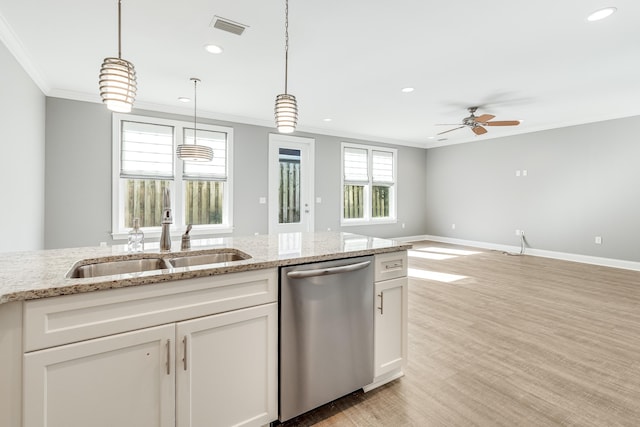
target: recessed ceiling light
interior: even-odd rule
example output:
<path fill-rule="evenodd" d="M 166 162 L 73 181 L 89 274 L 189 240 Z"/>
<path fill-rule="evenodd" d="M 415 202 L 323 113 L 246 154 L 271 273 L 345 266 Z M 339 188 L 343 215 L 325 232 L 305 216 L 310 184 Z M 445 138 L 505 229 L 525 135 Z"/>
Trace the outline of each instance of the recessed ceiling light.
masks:
<path fill-rule="evenodd" d="M 333 120 L 330 118 L 324 118 L 323 121 L 326 122 L 330 122 Z"/>
<path fill-rule="evenodd" d="M 191 99 L 187 97 L 178 97 L 178 100 L 181 102 L 186 103 L 191 101 Z"/>
<path fill-rule="evenodd" d="M 587 21 L 591 22 L 601 20 L 606 18 L 613 14 L 613 13 L 617 11 L 617 8 L 613 7 L 608 7 L 596 11 L 592 13 L 587 17 Z"/>
<path fill-rule="evenodd" d="M 204 46 L 205 50 L 206 50 L 210 53 L 215 54 L 221 54 L 224 50 L 223 48 L 217 45 L 211 44 L 209 44 Z"/>
<path fill-rule="evenodd" d="M 401 89 L 401 91 L 404 93 L 409 93 L 414 91 L 414 88 L 412 87 L 406 87 Z"/>

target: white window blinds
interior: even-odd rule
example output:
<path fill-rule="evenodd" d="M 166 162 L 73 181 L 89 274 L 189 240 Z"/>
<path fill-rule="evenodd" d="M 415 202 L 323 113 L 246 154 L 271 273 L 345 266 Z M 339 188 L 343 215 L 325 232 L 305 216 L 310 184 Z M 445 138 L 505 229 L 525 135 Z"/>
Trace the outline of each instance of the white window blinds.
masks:
<path fill-rule="evenodd" d="M 345 147 L 344 150 L 344 180 L 350 182 L 369 182 L 368 167 L 368 150 L 364 149 Z"/>
<path fill-rule="evenodd" d="M 372 177 L 374 183 L 380 183 L 393 184 L 394 180 L 393 167 L 393 153 L 386 151 L 379 151 L 373 150 L 372 155 Z"/>
<path fill-rule="evenodd" d="M 170 126 L 127 121 L 122 121 L 121 132 L 121 165 L 120 176 L 129 178 L 144 177 L 173 178 L 173 134 L 174 128 Z"/>
<path fill-rule="evenodd" d="M 211 147 L 213 151 L 213 159 L 209 162 L 184 162 L 183 177 L 193 179 L 200 179 L 205 178 L 209 180 L 226 180 L 227 176 L 226 157 L 227 159 L 227 134 L 223 132 L 210 131 L 197 129 L 197 143 Z M 184 130 L 184 144 L 194 144 L 194 130 L 188 128 Z"/>

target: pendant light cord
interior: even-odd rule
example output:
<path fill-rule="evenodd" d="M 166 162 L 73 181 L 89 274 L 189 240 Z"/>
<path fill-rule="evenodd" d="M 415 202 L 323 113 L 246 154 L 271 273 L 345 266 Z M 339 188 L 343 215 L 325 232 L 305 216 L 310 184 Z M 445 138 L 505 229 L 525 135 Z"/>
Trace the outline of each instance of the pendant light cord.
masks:
<path fill-rule="evenodd" d="M 118 58 L 121 59 L 121 0 L 118 0 Z"/>
<path fill-rule="evenodd" d="M 192 78 L 192 79 L 194 83 L 194 145 L 198 144 L 197 143 L 196 137 L 197 127 L 196 121 L 197 113 L 197 84 L 199 80 L 200 79 L 194 78 Z"/>
<path fill-rule="evenodd" d="M 288 69 L 288 52 L 289 48 L 288 19 L 288 0 L 285 0 L 285 88 L 284 93 L 287 94 Z"/>

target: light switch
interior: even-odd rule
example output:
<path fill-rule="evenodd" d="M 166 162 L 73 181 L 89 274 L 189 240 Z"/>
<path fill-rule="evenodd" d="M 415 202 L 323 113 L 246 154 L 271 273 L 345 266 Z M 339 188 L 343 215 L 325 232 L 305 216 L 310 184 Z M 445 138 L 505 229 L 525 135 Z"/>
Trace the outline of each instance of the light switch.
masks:
<path fill-rule="evenodd" d="M 259 199 L 259 203 L 262 204 L 266 204 L 266 197 L 260 197 Z"/>
<path fill-rule="evenodd" d="M 516 170 L 515 175 L 516 177 L 520 177 L 521 176 L 521 172 L 520 170 Z"/>
<path fill-rule="evenodd" d="M 322 201 L 321 197 L 316 197 L 316 203 L 318 204 L 322 203 Z"/>

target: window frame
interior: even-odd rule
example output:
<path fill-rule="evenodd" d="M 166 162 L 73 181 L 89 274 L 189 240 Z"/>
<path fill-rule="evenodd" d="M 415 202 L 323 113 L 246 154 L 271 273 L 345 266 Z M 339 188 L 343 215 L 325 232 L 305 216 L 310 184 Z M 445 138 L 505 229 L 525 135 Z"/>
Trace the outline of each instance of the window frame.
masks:
<path fill-rule="evenodd" d="M 180 237 L 187 226 L 185 222 L 185 208 L 184 193 L 186 181 L 194 180 L 183 177 L 183 168 L 184 162 L 179 160 L 175 153 L 177 145 L 183 143 L 185 129 L 193 129 L 193 122 L 130 114 L 112 113 L 112 228 L 111 233 L 113 240 L 122 240 L 127 238 L 130 228 L 124 227 L 124 196 L 123 185 L 124 179 L 120 178 L 121 166 L 121 149 L 122 121 L 146 123 L 154 125 L 169 126 L 173 127 L 173 176 L 169 186 L 171 194 L 173 223 L 170 228 L 171 237 Z M 190 235 L 206 235 L 224 233 L 231 233 L 233 229 L 233 128 L 222 126 L 198 123 L 196 129 L 227 133 L 226 158 L 226 176 L 223 199 L 223 217 L 225 221 L 221 224 L 194 225 Z M 141 228 L 147 238 L 161 237 L 161 226 Z M 211 181 L 220 181 L 220 179 L 211 179 Z"/>
<path fill-rule="evenodd" d="M 347 226 L 370 225 L 379 224 L 390 224 L 397 223 L 397 180 L 398 150 L 394 148 L 379 146 L 342 142 L 340 154 L 341 187 L 340 194 L 340 226 Z M 350 181 L 345 179 L 345 148 L 367 150 L 367 169 L 368 181 Z M 364 218 L 345 218 L 344 213 L 345 205 L 344 207 L 345 185 L 364 185 Z M 373 151 L 389 153 L 392 155 L 393 174 L 393 181 L 382 183 L 373 180 Z M 390 216 L 375 218 L 372 215 L 372 207 L 373 187 L 381 185 L 389 186 L 390 190 L 389 212 Z"/>

